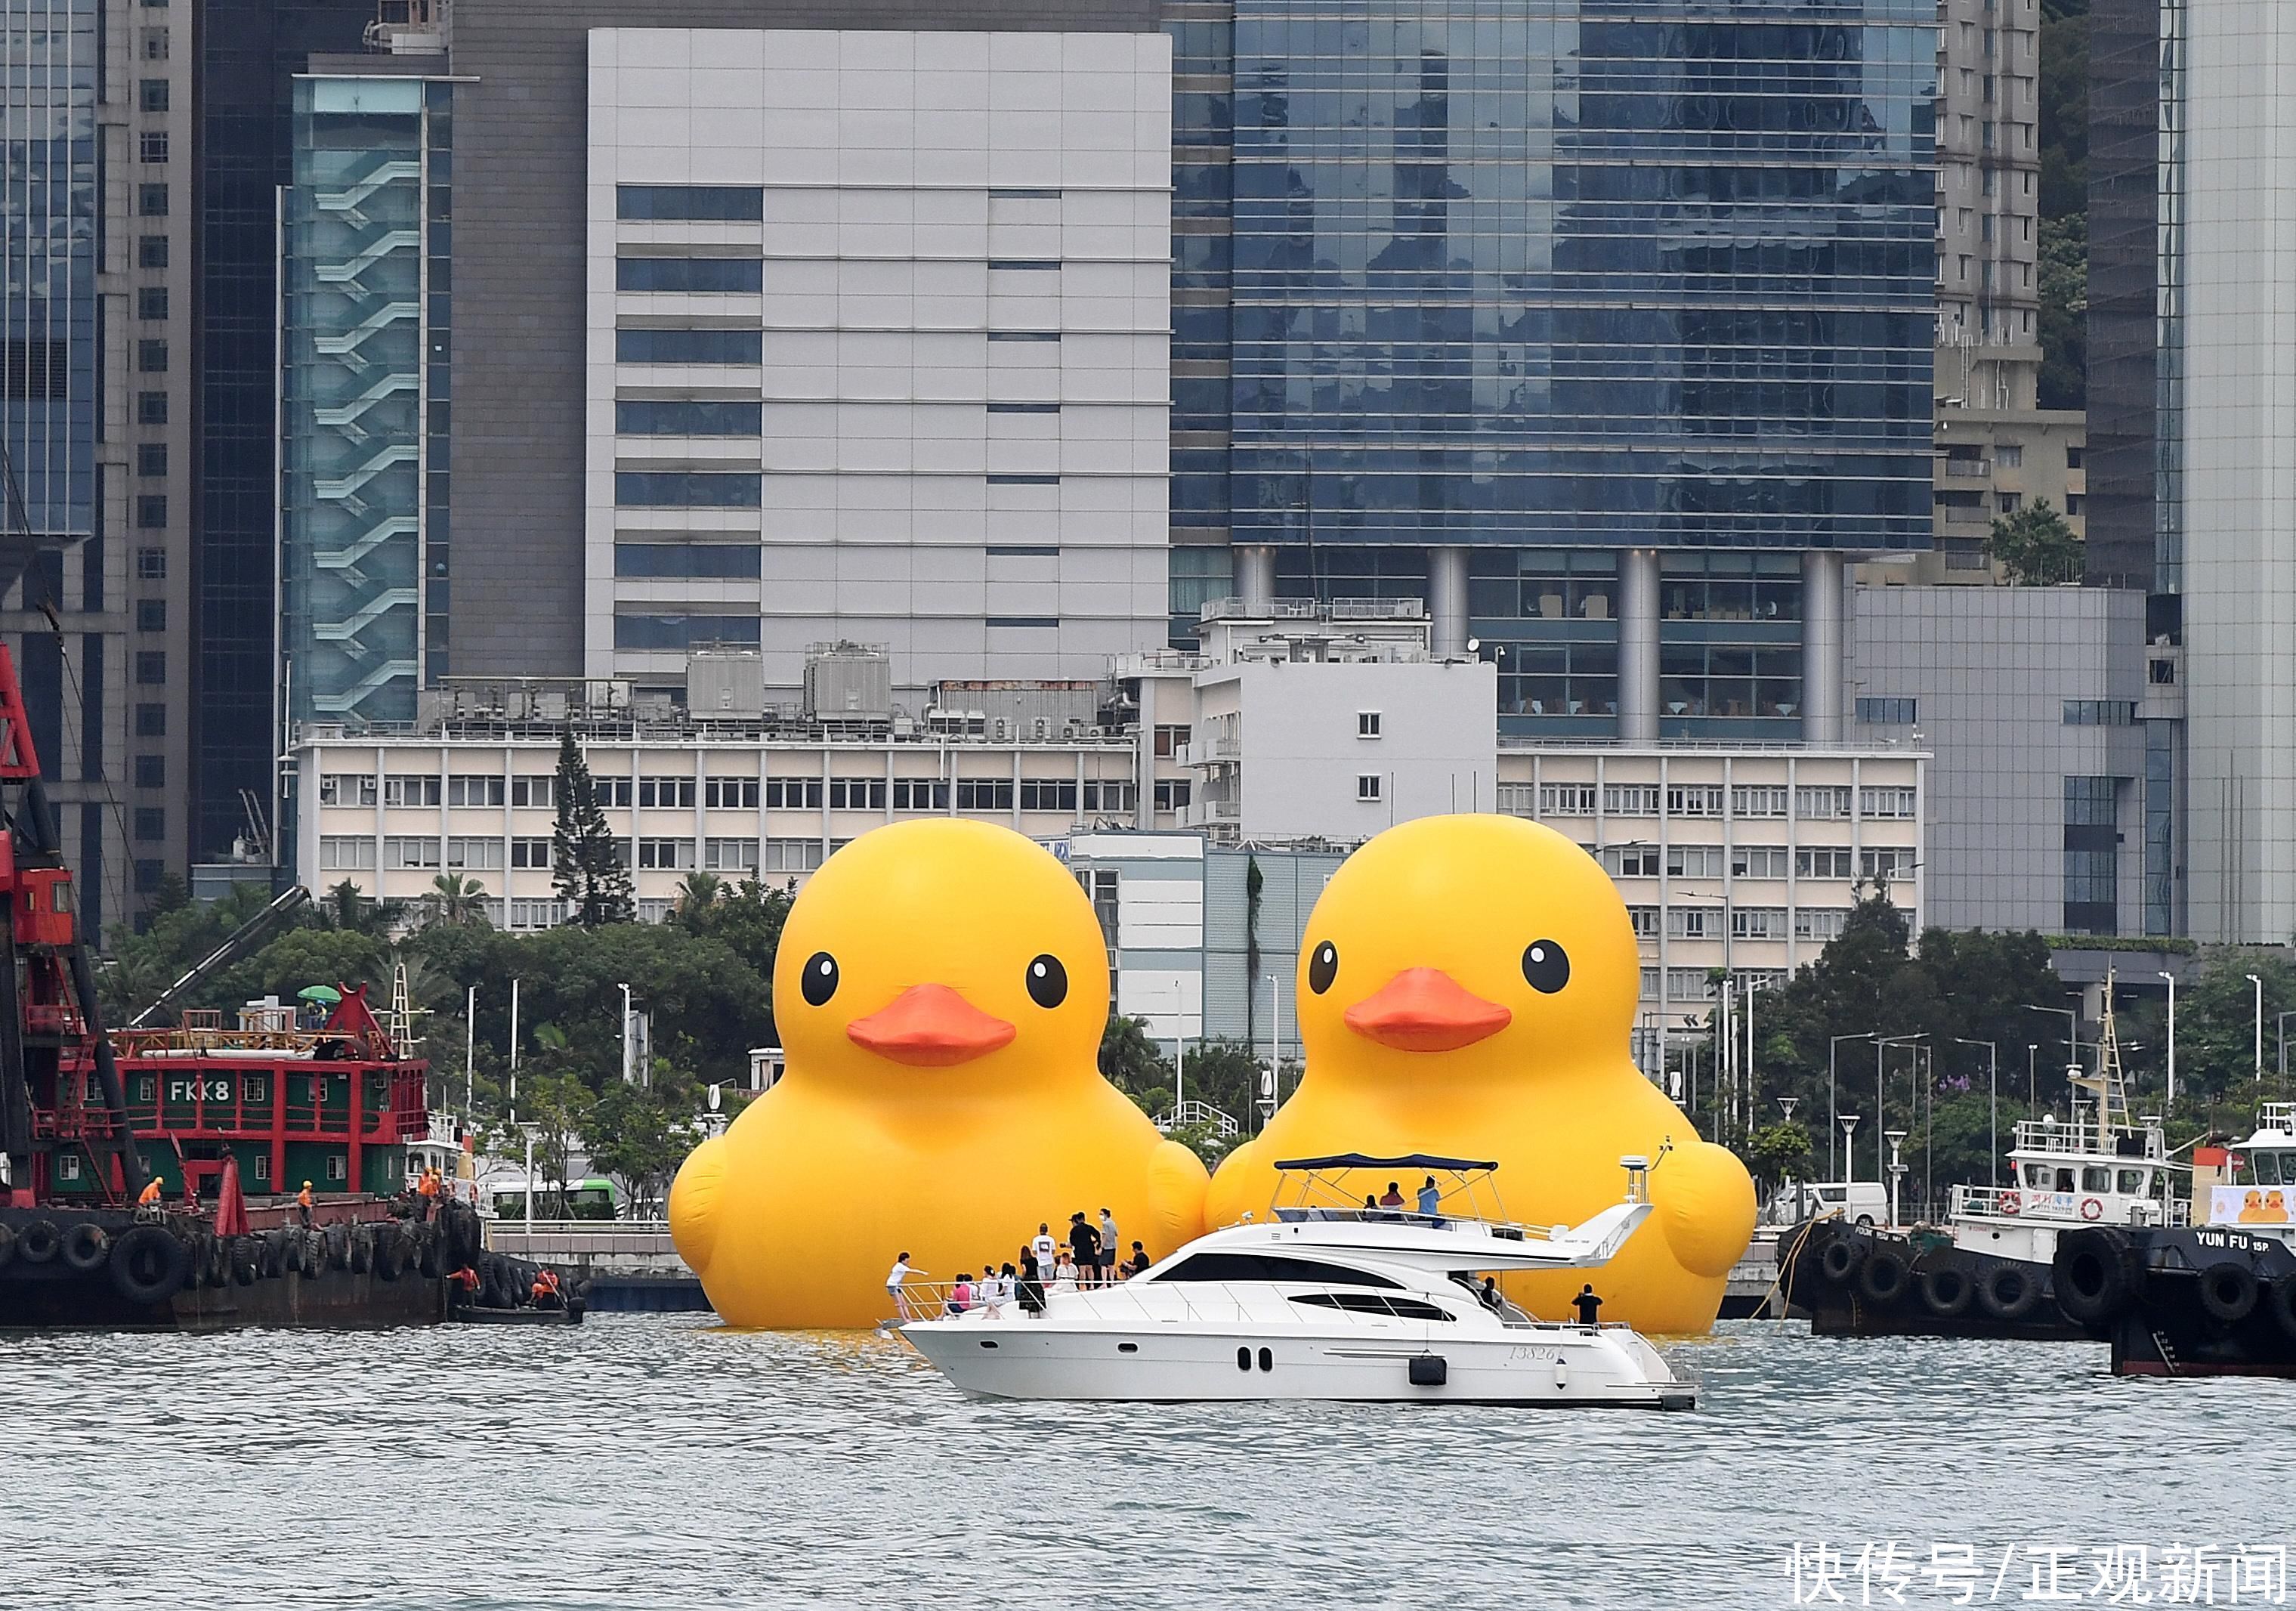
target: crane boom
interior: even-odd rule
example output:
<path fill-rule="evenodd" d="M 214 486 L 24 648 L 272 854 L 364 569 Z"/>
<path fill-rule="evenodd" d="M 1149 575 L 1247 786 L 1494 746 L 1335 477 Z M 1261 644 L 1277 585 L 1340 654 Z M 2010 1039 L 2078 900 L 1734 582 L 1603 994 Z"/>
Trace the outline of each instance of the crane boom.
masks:
<path fill-rule="evenodd" d="M 127 1026 L 130 1029 L 150 1027 L 171 1012 L 180 999 L 202 980 L 234 961 L 312 900 L 308 890 L 299 884 L 291 887 L 250 918 L 141 1011 Z"/>

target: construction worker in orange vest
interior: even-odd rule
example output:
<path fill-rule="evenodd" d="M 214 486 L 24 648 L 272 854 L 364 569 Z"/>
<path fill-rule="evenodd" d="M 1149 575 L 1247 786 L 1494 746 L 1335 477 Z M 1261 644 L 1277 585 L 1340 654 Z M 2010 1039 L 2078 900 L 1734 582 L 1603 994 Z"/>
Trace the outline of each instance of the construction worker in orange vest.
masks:
<path fill-rule="evenodd" d="M 462 1297 L 466 1302 L 474 1298 L 481 1284 L 481 1278 L 467 1264 L 453 1271 L 449 1278 L 460 1286 Z"/>
<path fill-rule="evenodd" d="M 156 1207 L 160 1204 L 162 1193 L 162 1182 L 156 1173 L 149 1179 L 138 1196 L 136 1205 L 140 1208 Z"/>
<path fill-rule="evenodd" d="M 307 1229 L 314 1224 L 313 1210 L 314 1206 L 313 1183 L 307 1179 L 302 1184 L 296 1198 L 296 1204 L 301 1223 Z"/>
<path fill-rule="evenodd" d="M 532 1285 L 530 1295 L 534 1305 L 538 1308 L 557 1308 L 561 1306 L 561 1283 L 555 1271 L 545 1267 L 541 1269 Z"/>
<path fill-rule="evenodd" d="M 416 1189 L 421 1201 L 421 1218 L 426 1222 L 432 1217 L 441 1184 L 441 1177 L 434 1166 L 426 1165 L 420 1175 Z"/>

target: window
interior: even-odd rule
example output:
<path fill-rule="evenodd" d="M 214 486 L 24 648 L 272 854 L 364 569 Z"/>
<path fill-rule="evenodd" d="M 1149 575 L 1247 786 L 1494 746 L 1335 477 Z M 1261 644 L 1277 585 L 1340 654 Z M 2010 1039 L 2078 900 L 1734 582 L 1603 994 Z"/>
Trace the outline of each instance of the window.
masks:
<path fill-rule="evenodd" d="M 764 784 L 765 804 L 768 810 L 820 809 L 823 803 L 823 782 L 817 778 L 769 778 Z"/>
<path fill-rule="evenodd" d="M 1915 866 L 1915 851 L 1910 847 L 1888 847 L 1861 851 L 1859 859 L 1861 877 L 1869 880 L 1890 881 L 1912 875 Z"/>
<path fill-rule="evenodd" d="M 1996 506 L 1999 514 L 2005 514 L 2016 513 L 2021 506 L 2023 494 L 2017 492 L 2005 492 L 1996 493 Z"/>
<path fill-rule="evenodd" d="M 526 775 L 515 777 L 511 780 L 511 803 L 515 807 L 553 807 L 554 802 L 554 775 Z"/>
<path fill-rule="evenodd" d="M 2022 445 L 2004 443 L 1996 445 L 1994 452 L 1997 467 L 2010 468 L 2022 467 Z"/>
<path fill-rule="evenodd" d="M 2112 777 L 2067 776 L 2062 780 L 2064 822 L 2067 826 L 2111 829 L 2117 826 L 2117 780 Z"/>
<path fill-rule="evenodd" d="M 167 731 L 167 708 L 164 703 L 144 703 L 135 706 L 135 734 L 140 737 L 164 737 Z"/>
<path fill-rule="evenodd" d="M 1690 940 L 1718 938 L 1721 932 L 1724 917 L 1723 908 L 1709 906 L 1676 906 L 1666 908 L 1667 933 L 1669 938 Z"/>
<path fill-rule="evenodd" d="M 139 807 L 133 811 L 134 837 L 140 842 L 152 842 L 164 841 L 166 837 L 166 813 L 164 809 Z"/>
<path fill-rule="evenodd" d="M 1082 785 L 1081 810 L 1086 813 L 1120 814 L 1130 815 L 1136 811 L 1137 791 L 1131 781 L 1110 779 L 1087 780 Z"/>
<path fill-rule="evenodd" d="M 1660 931 L 1660 908 L 1653 906 L 1631 905 L 1628 908 L 1633 931 L 1638 939 L 1656 939 Z"/>
<path fill-rule="evenodd" d="M 548 869 L 554 866 L 554 842 L 552 839 L 537 837 L 520 837 L 510 841 L 510 867 L 514 869 Z"/>
<path fill-rule="evenodd" d="M 759 799 L 759 781 L 755 778 L 712 778 L 704 780 L 703 799 L 705 807 L 712 809 L 757 809 Z"/>
<path fill-rule="evenodd" d="M 318 801 L 323 805 L 373 807 L 376 801 L 376 778 L 372 775 L 350 774 L 323 774 L 319 780 Z"/>
<path fill-rule="evenodd" d="M 616 261 L 617 289 L 621 292 L 754 293 L 762 291 L 762 261 L 759 258 L 681 257 L 639 258 L 623 257 Z"/>
<path fill-rule="evenodd" d="M 1598 859 L 1604 869 L 1614 877 L 1659 876 L 1661 854 L 1655 844 L 1626 843 L 1605 846 L 1599 852 Z"/>
<path fill-rule="evenodd" d="M 704 841 L 704 867 L 707 870 L 755 874 L 758 864 L 758 842 L 753 838 L 713 838 Z"/>
<path fill-rule="evenodd" d="M 1667 872 L 1670 877 L 1716 878 L 1721 876 L 1725 862 L 1724 851 L 1720 846 L 1691 844 L 1669 847 L 1666 853 Z"/>
<path fill-rule="evenodd" d="M 147 27 L 141 31 L 142 59 L 152 62 L 164 62 L 169 59 L 169 30 L 164 27 Z"/>
<path fill-rule="evenodd" d="M 164 78 L 145 78 L 139 81 L 139 104 L 142 111 L 148 113 L 167 112 L 169 109 L 169 82 Z"/>
<path fill-rule="evenodd" d="M 1154 785 L 1153 808 L 1157 812 L 1173 812 L 1186 809 L 1192 802 L 1192 780 L 1184 779 L 1158 779 Z"/>
<path fill-rule="evenodd" d="M 1157 1276 L 1161 1281 L 1303 1282 L 1401 1291 L 1399 1284 L 1382 1276 L 1319 1261 L 1277 1254 L 1216 1252 L 1193 1254 Z"/>
<path fill-rule="evenodd" d="M 1793 933 L 1795 939 L 1827 941 L 1839 938 L 1844 931 L 1849 913 L 1844 908 L 1797 908 L 1794 912 Z"/>
<path fill-rule="evenodd" d="M 501 807 L 505 801 L 507 780 L 498 776 L 482 775 L 451 775 L 447 781 L 446 803 L 450 806 L 469 807 Z"/>
<path fill-rule="evenodd" d="M 1075 813 L 1078 802 L 1077 785 L 1073 780 L 1036 779 L 1024 778 L 1019 785 L 1019 803 L 1021 810 Z"/>
<path fill-rule="evenodd" d="M 937 780 L 896 778 L 891 785 L 891 806 L 895 811 L 945 811 L 948 809 L 949 793 L 947 783 Z"/>
<path fill-rule="evenodd" d="M 1719 785 L 1670 785 L 1667 790 L 1667 813 L 1670 816 L 1702 817 L 1720 817 L 1723 813 L 1724 789 Z"/>
<path fill-rule="evenodd" d="M 1733 877 L 1765 879 L 1783 879 L 1788 875 L 1790 862 L 1789 853 L 1784 846 L 1735 846 L 1731 852 L 1731 869 Z"/>
<path fill-rule="evenodd" d="M 829 808 L 832 810 L 869 810 L 882 811 L 886 808 L 887 783 L 883 778 L 833 777 L 828 783 L 827 797 Z"/>
<path fill-rule="evenodd" d="M 1910 787 L 1866 787 L 1859 791 L 1859 813 L 1866 818 L 1910 819 L 1916 814 L 1916 791 Z"/>
<path fill-rule="evenodd" d="M 690 472 L 618 472 L 615 476 L 615 501 L 619 507 L 761 507 L 761 477 L 756 473 Z"/>
<path fill-rule="evenodd" d="M 441 803 L 443 793 L 443 780 L 435 775 L 389 775 L 383 778 L 382 802 L 385 806 L 434 807 Z"/>
<path fill-rule="evenodd" d="M 145 131 L 139 136 L 139 155 L 141 162 L 156 165 L 164 164 L 169 160 L 169 136 L 164 131 Z"/>
<path fill-rule="evenodd" d="M 387 869 L 437 869 L 442 866 L 442 848 L 440 837 L 433 836 L 391 836 L 383 841 L 382 867 Z"/>
<path fill-rule="evenodd" d="M 1382 712 L 1377 711 L 1363 711 L 1357 712 L 1357 735 L 1359 738 L 1376 739 L 1382 736 Z"/>
<path fill-rule="evenodd" d="M 645 776 L 637 780 L 636 801 L 640 808 L 693 809 L 696 798 L 696 782 L 693 778 L 670 776 Z"/>
<path fill-rule="evenodd" d="M 135 520 L 138 530 L 164 530 L 168 523 L 168 500 L 165 494 L 138 494 L 135 499 Z"/>
<path fill-rule="evenodd" d="M 677 328 L 618 328 L 616 334 L 616 362 L 632 364 L 753 365 L 761 363 L 762 331 L 758 329 Z"/>
<path fill-rule="evenodd" d="M 512 900 L 507 902 L 506 926 L 512 931 L 543 930 L 560 925 L 564 920 L 563 902 L 553 900 Z"/>
<path fill-rule="evenodd" d="M 1440 1308 L 1419 1299 L 1369 1294 L 1319 1293 L 1289 1295 L 1289 1303 L 1418 1322 L 1452 1322 L 1456 1318 Z"/>
<path fill-rule="evenodd" d="M 1154 756 L 1162 759 L 1171 759 L 1176 757 L 1179 748 L 1190 742 L 1192 728 L 1187 725 L 1158 725 L 1153 731 Z"/>
<path fill-rule="evenodd" d="M 2065 514 L 2069 516 L 2076 516 L 2083 514 L 2085 508 L 2085 495 L 2078 492 L 2068 492 L 2065 497 Z"/>
<path fill-rule="evenodd" d="M 1382 777 L 1377 774 L 1357 775 L 1357 800 L 1360 802 L 1376 802 L 1382 799 Z"/>
<path fill-rule="evenodd" d="M 1010 779 L 988 780 L 959 779 L 955 785 L 955 806 L 959 811 L 1009 811 L 1013 809 L 1014 785 Z"/>
<path fill-rule="evenodd" d="M 446 866 L 450 868 L 498 870 L 504 866 L 504 844 L 499 837 L 450 837 L 446 842 Z"/>
<path fill-rule="evenodd" d="M 2068 445 L 2065 449 L 2065 464 L 2067 468 L 2075 469 L 2083 468 L 2085 462 L 2085 449 L 2083 446 L 2074 445 Z"/>
<path fill-rule="evenodd" d="M 1916 703 L 1914 699 L 1895 697 L 1877 698 L 1861 697 L 1856 700 L 1856 719 L 1858 723 L 1870 725 L 1910 726 L 1916 722 Z"/>
<path fill-rule="evenodd" d="M 603 809 L 628 809 L 633 802 L 633 780 L 626 777 L 594 777 L 594 793 L 597 804 Z"/>
<path fill-rule="evenodd" d="M 821 865 L 824 851 L 818 839 L 767 839 L 762 843 L 761 870 L 770 872 L 798 872 L 813 870 Z"/>
<path fill-rule="evenodd" d="M 638 221 L 758 221 L 762 219 L 762 187 L 757 186 L 624 185 L 617 185 L 618 218 Z"/>
<path fill-rule="evenodd" d="M 1714 999 L 1715 985 L 1706 970 L 1694 968 L 1671 968 L 1667 971 L 1667 998 L 1677 1001 L 1703 1001 Z"/>
<path fill-rule="evenodd" d="M 642 869 L 662 870 L 689 870 L 696 867 L 696 844 L 692 838 L 640 838 L 636 845 L 636 867 Z"/>
<path fill-rule="evenodd" d="M 2093 700 L 2063 701 L 2063 725 L 2087 726 L 2124 726 L 2135 721 L 2135 702 Z"/>
<path fill-rule="evenodd" d="M 137 341 L 137 366 L 139 374 L 165 374 L 169 370 L 168 341 L 160 339 L 144 339 Z"/>
<path fill-rule="evenodd" d="M 169 238 L 163 234 L 144 234 L 137 238 L 137 267 L 149 269 L 164 269 L 169 266 Z"/>
<path fill-rule="evenodd" d="M 167 629 L 167 601 L 163 598 L 147 598 L 135 601 L 135 619 L 136 629 L 141 632 L 164 632 Z"/>
<path fill-rule="evenodd" d="M 1805 878 L 1848 880 L 1853 876 L 1853 857 L 1849 846 L 1816 847 L 1797 850 L 1795 853 L 1795 872 L 1797 877 Z"/>
<path fill-rule="evenodd" d="M 1734 785 L 1732 789 L 1732 811 L 1734 816 L 1744 818 L 1785 818 L 1788 813 L 1788 790 L 1783 785 Z"/>
<path fill-rule="evenodd" d="M 168 422 L 168 405 L 167 394 L 163 391 L 144 391 L 137 393 L 137 423 L 147 425 L 166 425 Z M 161 368 L 165 367 L 163 359 Z"/>
<path fill-rule="evenodd" d="M 1603 786 L 1603 810 L 1608 815 L 1655 817 L 1659 812 L 1659 787 L 1655 785 L 1608 784 Z"/>
<path fill-rule="evenodd" d="M 1590 783 L 1540 784 L 1538 792 L 1538 813 L 1540 817 L 1557 816 L 1591 816 L 1596 812 L 1597 787 Z"/>
<path fill-rule="evenodd" d="M 168 471 L 168 445 L 165 441 L 140 443 L 136 448 L 136 473 L 141 476 L 164 476 Z"/>
<path fill-rule="evenodd" d="M 169 216 L 169 186 L 164 182 L 140 184 L 137 187 L 137 214 L 144 218 L 165 218 Z"/>
<path fill-rule="evenodd" d="M 134 784 L 138 788 L 158 789 L 166 787 L 166 760 L 163 754 L 138 754 L 134 759 Z"/>
<path fill-rule="evenodd" d="M 139 686 L 163 686 L 168 683 L 167 657 L 165 651 L 135 651 L 134 667 L 135 680 Z"/>
<path fill-rule="evenodd" d="M 761 434 L 761 403 L 755 402 L 684 400 L 630 400 L 616 402 L 616 430 L 619 434 L 712 437 L 754 437 Z"/>
<path fill-rule="evenodd" d="M 1786 937 L 1788 914 L 1784 908 L 1733 908 L 1730 916 L 1732 938 L 1759 941 L 1783 940 Z"/>
<path fill-rule="evenodd" d="M 1804 820 L 1824 820 L 1847 818 L 1850 814 L 1850 789 L 1845 785 L 1801 786 L 1796 790 L 1796 816 Z"/>

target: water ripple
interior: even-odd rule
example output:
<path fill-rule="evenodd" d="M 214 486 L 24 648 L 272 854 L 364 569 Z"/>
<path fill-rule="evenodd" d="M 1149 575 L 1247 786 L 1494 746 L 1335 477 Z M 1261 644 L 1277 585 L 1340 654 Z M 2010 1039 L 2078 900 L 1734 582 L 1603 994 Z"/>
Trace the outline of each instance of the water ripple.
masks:
<path fill-rule="evenodd" d="M 965 1401 L 898 1344 L 867 1334 L 743 1334 L 692 1317 L 598 1316 L 581 1329 L 238 1334 L 211 1338 L 70 1335 L 0 1340 L 0 1382 L 10 1407 L 0 1476 L 0 1530 L 12 1556 L 0 1607 L 20 1590 L 125 1611 L 366 1606 L 383 1611 L 684 1611 L 701 1606 L 1412 1607 L 1767 1607 L 1789 1603 L 1782 1564 L 1791 1543 L 1898 1538 L 1924 1559 L 1931 1542 L 2275 1542 L 2287 1525 L 2255 1452 L 2292 1402 L 2285 1383 L 2113 1381 L 2100 1348 L 2043 1344 L 1824 1340 L 1751 1322 L 1670 1351 L 1703 1379 L 1705 1405 L 1696 1415 L 1573 1414 L 1431 1406 L 1048 1406 Z"/>

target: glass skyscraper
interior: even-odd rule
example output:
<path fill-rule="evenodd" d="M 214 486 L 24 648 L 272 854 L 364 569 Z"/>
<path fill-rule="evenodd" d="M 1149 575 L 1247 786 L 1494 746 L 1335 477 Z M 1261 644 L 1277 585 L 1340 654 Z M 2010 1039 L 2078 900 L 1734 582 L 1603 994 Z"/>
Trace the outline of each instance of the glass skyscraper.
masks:
<path fill-rule="evenodd" d="M 1803 673 L 1809 647 L 1838 655 L 1840 557 L 1927 547 L 1930 534 L 1935 8 L 1918 0 L 1698 5 L 1671 1 L 1470 0 L 1238 0 L 1233 6 L 1176 4 L 1174 605 L 1176 636 L 1207 594 L 1418 595 L 1435 616 L 1438 646 L 1497 656 L 1507 726 L 1594 736 L 1837 736 L 1839 690 Z"/>

